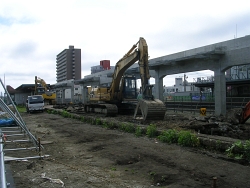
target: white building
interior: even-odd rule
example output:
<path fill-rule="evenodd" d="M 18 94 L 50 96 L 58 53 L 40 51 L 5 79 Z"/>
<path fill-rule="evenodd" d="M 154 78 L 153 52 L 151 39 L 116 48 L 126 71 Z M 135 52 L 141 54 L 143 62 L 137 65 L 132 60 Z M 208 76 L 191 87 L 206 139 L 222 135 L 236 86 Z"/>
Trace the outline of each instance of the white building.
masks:
<path fill-rule="evenodd" d="M 184 82 L 182 77 L 180 78 L 175 78 L 175 84 L 172 86 L 164 86 L 164 93 L 171 93 L 175 92 L 173 93 L 180 92 L 199 92 L 199 88 L 194 86 L 194 83 L 193 82 L 189 83 L 186 79 Z"/>

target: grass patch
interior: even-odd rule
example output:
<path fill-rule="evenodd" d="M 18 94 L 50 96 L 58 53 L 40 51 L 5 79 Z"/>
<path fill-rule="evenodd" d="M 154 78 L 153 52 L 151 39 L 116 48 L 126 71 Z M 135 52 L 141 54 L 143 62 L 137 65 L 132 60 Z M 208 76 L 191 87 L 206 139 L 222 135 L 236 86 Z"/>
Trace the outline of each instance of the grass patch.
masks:
<path fill-rule="evenodd" d="M 177 130 L 171 129 L 170 130 L 164 131 L 158 136 L 158 139 L 163 142 L 172 143 L 177 143 L 182 146 L 194 147 L 198 147 L 199 145 L 199 140 L 197 136 L 193 134 L 189 131 L 182 131 L 178 132 Z"/>
<path fill-rule="evenodd" d="M 17 109 L 19 113 L 27 112 L 26 111 L 26 107 L 24 106 L 16 106 Z"/>

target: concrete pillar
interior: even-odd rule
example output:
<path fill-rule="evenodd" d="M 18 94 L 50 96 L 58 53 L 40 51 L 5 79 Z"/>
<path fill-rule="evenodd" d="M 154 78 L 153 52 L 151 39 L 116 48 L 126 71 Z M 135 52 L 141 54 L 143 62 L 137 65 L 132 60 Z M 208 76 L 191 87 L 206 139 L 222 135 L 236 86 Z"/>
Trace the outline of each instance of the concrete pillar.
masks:
<path fill-rule="evenodd" d="M 219 69 L 218 69 L 214 71 L 214 87 L 215 105 L 215 115 L 226 115 L 226 86 L 225 71 L 223 71 Z"/>
<path fill-rule="evenodd" d="M 155 71 L 155 78 L 154 76 L 155 80 L 155 87 L 154 85 L 155 90 L 154 97 L 157 99 L 161 99 L 159 100 L 164 101 L 163 96 L 163 77 L 161 77 L 159 76 L 159 72 L 157 71 Z"/>

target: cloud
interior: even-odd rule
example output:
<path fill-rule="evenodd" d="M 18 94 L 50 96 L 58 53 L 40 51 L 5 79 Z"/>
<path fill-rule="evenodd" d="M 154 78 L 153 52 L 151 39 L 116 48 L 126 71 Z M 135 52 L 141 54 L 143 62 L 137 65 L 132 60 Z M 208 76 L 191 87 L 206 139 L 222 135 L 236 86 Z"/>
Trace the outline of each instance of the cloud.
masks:
<path fill-rule="evenodd" d="M 236 24 L 237 26 L 237 37 L 241 37 L 250 33 L 249 18 L 250 1 L 241 1 L 233 2 L 227 1 L 225 9 L 225 2 L 212 0 L 207 3 L 193 0 L 187 1 L 172 1 L 158 0 L 154 1 L 140 0 L 136 1 L 128 0 L 122 0 L 118 1 L 114 0 L 93 0 L 89 1 L 75 0 L 70 1 L 58 0 L 49 1 L 49 0 L 40 1 L 26 0 L 1 0 L 0 7 L 0 61 L 1 65 L 0 74 L 0 78 L 6 77 L 6 83 L 15 88 L 24 83 L 33 83 L 35 75 L 41 77 L 48 83 L 52 84 L 56 82 L 56 55 L 71 45 L 81 49 L 82 55 L 82 78 L 86 74 L 90 74 L 91 66 L 99 65 L 100 60 L 106 59 L 110 60 L 112 67 L 139 39 L 139 37 L 144 37 L 148 43 L 150 58 L 154 58 L 231 39 L 236 35 Z M 169 83 L 174 81 L 167 81 Z"/>
<path fill-rule="evenodd" d="M 38 44 L 34 43 L 36 42 L 30 41 L 24 41 L 16 45 L 9 55 L 9 58 L 26 58 L 32 56 L 34 56 L 35 53 L 37 48 Z"/>

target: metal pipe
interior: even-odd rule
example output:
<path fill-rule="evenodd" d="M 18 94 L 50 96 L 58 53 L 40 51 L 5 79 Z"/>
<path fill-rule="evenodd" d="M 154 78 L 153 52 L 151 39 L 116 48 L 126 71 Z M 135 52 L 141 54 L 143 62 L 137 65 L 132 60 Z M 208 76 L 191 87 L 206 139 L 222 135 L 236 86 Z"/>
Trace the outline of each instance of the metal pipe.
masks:
<path fill-rule="evenodd" d="M 217 179 L 217 177 L 213 177 L 213 183 L 212 187 L 215 188 L 217 187 L 216 183 Z"/>
<path fill-rule="evenodd" d="M 0 132 L 0 172 L 1 180 L 0 184 L 1 182 L 0 186 L 1 185 L 0 187 L 2 188 L 6 188 L 7 186 L 6 180 L 5 167 L 4 159 L 3 144 L 3 138 L 2 140 L 3 135 L 1 129 Z"/>
<path fill-rule="evenodd" d="M 39 136 L 38 140 L 38 144 L 39 152 L 39 156 L 41 156 L 41 141 Z"/>
<path fill-rule="evenodd" d="M 19 120 L 15 115 L 4 102 L 1 98 L 0 100 L 0 106 L 14 119 L 18 124 L 27 134 L 33 142 L 35 146 L 36 145 L 37 147 L 38 142 L 37 140 L 30 132 L 27 128 L 26 125 L 22 123 L 23 122 Z"/>
<path fill-rule="evenodd" d="M 7 90 L 4 86 L 3 82 L 2 81 L 0 77 L 0 81 L 5 91 L 5 92 L 7 95 L 12 104 L 15 109 L 16 113 L 17 113 L 19 118 L 24 125 L 25 125 L 25 123 L 22 118 L 16 107 L 16 106 L 13 101 Z"/>
<path fill-rule="evenodd" d="M 34 156 L 30 157 L 18 158 L 13 157 L 11 158 L 6 158 L 5 161 L 11 161 L 24 160 L 33 159 L 46 158 L 51 156 L 49 155 L 45 155 L 41 156 Z"/>

